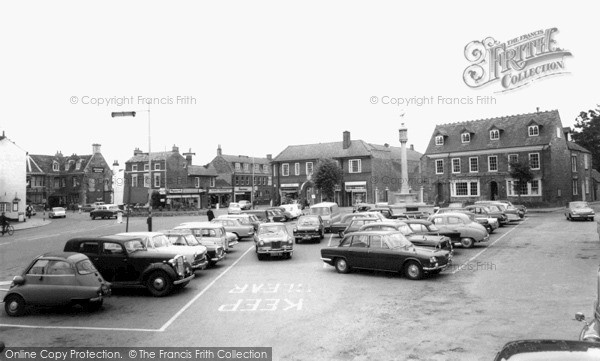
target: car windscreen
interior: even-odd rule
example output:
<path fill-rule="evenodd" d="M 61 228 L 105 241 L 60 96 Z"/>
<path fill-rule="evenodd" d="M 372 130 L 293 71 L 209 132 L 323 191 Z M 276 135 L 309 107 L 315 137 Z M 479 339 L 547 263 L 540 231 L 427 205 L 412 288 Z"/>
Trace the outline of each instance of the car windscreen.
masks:
<path fill-rule="evenodd" d="M 397 248 L 401 248 L 408 247 L 412 246 L 412 243 L 401 234 L 399 233 L 395 233 L 393 234 L 385 235 L 383 238 L 384 242 L 392 249 Z"/>
<path fill-rule="evenodd" d="M 132 240 L 124 242 L 125 249 L 129 252 L 133 252 L 137 251 L 144 250 L 146 249 L 144 245 L 141 240 L 137 239 L 133 240 Z"/>
<path fill-rule="evenodd" d="M 303 217 L 299 219 L 298 224 L 300 226 L 318 226 L 319 224 L 318 218 L 310 217 Z"/>
<path fill-rule="evenodd" d="M 584 208 L 589 208 L 589 206 L 587 202 L 571 202 L 570 205 L 570 207 L 575 209 Z"/>
<path fill-rule="evenodd" d="M 76 263 L 76 268 L 78 273 L 82 275 L 90 274 L 96 272 L 98 272 L 97 271 L 93 264 L 89 259 L 85 259 Z"/>
<path fill-rule="evenodd" d="M 270 226 L 260 227 L 258 231 L 259 235 L 285 235 L 287 232 L 285 226 L 281 226 L 277 225 L 278 226 Z"/>
<path fill-rule="evenodd" d="M 329 215 L 330 213 L 330 212 L 329 208 L 325 207 L 313 207 L 315 208 L 310 208 L 310 213 L 314 215 Z"/>

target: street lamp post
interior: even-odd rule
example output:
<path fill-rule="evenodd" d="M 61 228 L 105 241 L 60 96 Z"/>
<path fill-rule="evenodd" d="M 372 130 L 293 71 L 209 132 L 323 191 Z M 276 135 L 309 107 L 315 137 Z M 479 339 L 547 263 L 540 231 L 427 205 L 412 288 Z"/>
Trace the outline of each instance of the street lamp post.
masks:
<path fill-rule="evenodd" d="M 147 111 L 148 117 L 148 175 L 148 183 L 149 187 L 148 198 L 149 214 L 147 224 L 148 222 L 148 230 L 152 232 L 152 183 L 151 170 L 152 172 L 151 163 L 151 129 L 150 106 L 150 102 L 148 102 L 148 107 Z M 127 111 L 125 112 L 112 112 L 111 117 L 136 117 L 136 111 Z"/>

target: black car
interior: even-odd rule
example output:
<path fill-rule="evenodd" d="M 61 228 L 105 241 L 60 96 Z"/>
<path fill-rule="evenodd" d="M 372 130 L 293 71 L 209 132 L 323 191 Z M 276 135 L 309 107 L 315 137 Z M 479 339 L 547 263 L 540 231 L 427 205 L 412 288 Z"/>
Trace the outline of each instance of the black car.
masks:
<path fill-rule="evenodd" d="M 493 209 L 489 206 L 477 205 L 472 205 L 465 207 L 466 210 L 475 214 L 483 216 L 487 218 L 493 218 L 497 219 L 499 225 L 502 226 L 508 224 L 508 218 L 505 213 L 500 212 L 497 208 Z"/>
<path fill-rule="evenodd" d="M 121 286 L 128 287 L 134 287 L 145 286 L 152 295 L 159 297 L 171 293 L 176 287 L 180 288 L 185 287 L 194 276 L 191 266 L 185 261 L 183 256 L 147 251 L 140 238 L 129 236 L 105 236 L 103 237 L 82 237 L 68 240 L 64 248 L 64 252 L 77 252 L 85 254 L 91 261 L 106 281 L 111 282 L 114 288 Z"/>
<path fill-rule="evenodd" d="M 272 208 L 274 209 L 268 209 L 267 212 L 270 222 L 287 222 L 290 218 L 286 215 L 282 209 L 276 208 Z"/>
<path fill-rule="evenodd" d="M 425 273 L 437 274 L 450 265 L 450 252 L 443 250 L 433 250 L 416 247 L 399 232 L 389 231 L 368 231 L 366 232 L 355 232 L 344 237 L 338 246 L 321 249 L 321 259 L 326 263 L 335 267 L 339 273 L 348 273 L 354 268 L 401 272 L 408 278 L 414 280 L 421 279 Z"/>
<path fill-rule="evenodd" d="M 293 230 L 293 234 L 295 239 L 295 243 L 299 243 L 300 241 L 317 239 L 319 241 L 324 238 L 324 224 L 320 215 L 305 215 L 300 217 L 299 218 L 296 226 Z"/>
<path fill-rule="evenodd" d="M 253 215 L 261 222 L 265 223 L 266 222 L 270 222 L 269 216 L 269 212 L 266 210 L 244 210 L 243 209 L 242 214 L 246 214 Z"/>
<path fill-rule="evenodd" d="M 600 343 L 596 343 L 580 341 L 564 340 L 536 339 L 538 340 L 520 340 L 507 343 L 495 357 L 493 361 L 543 361 L 550 360 L 573 361 L 600 360 Z"/>
<path fill-rule="evenodd" d="M 453 254 L 453 248 L 451 239 L 445 236 L 415 234 L 409 226 L 405 222 L 397 221 L 389 221 L 385 222 L 378 222 L 364 225 L 360 229 L 360 231 L 399 231 L 412 243 L 417 246 L 424 247 L 430 247 L 436 249 L 446 250 Z"/>

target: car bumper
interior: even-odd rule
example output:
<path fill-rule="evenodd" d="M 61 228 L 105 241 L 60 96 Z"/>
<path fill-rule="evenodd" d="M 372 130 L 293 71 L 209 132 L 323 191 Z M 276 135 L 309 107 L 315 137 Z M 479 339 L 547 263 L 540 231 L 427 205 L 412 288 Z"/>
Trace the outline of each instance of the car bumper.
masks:
<path fill-rule="evenodd" d="M 321 257 L 321 260 L 325 263 L 331 265 L 333 265 L 333 259 L 331 258 Z"/>
<path fill-rule="evenodd" d="M 443 265 L 440 265 L 437 263 L 428 267 L 423 267 L 423 270 L 426 272 L 436 271 L 438 270 L 442 271 L 447 268 L 451 264 L 451 260 L 449 259 L 447 263 Z"/>
<path fill-rule="evenodd" d="M 300 233 L 294 234 L 294 238 L 297 240 L 308 240 L 318 238 L 320 238 L 320 234 L 315 232 L 316 233 Z"/>
<path fill-rule="evenodd" d="M 595 215 L 596 214 L 587 213 L 583 214 L 584 213 L 580 214 L 571 214 L 571 218 L 576 219 L 590 219 L 594 217 Z"/>
<path fill-rule="evenodd" d="M 270 249 L 258 248 L 257 251 L 258 254 L 269 254 L 273 255 L 293 253 L 293 247 L 291 246 L 287 246 L 289 247 L 285 247 L 276 249 Z"/>
<path fill-rule="evenodd" d="M 490 238 L 489 234 L 486 234 L 484 238 L 483 236 L 483 239 L 479 241 L 481 242 L 485 242 L 489 241 L 489 237 Z"/>
<path fill-rule="evenodd" d="M 174 281 L 173 284 L 176 285 L 187 282 L 193 279 L 196 276 L 193 274 L 189 276 L 184 278 L 180 279 Z"/>
<path fill-rule="evenodd" d="M 195 270 L 201 270 L 205 269 L 208 265 L 208 257 L 204 257 L 203 259 L 193 263 L 192 265 L 192 269 Z"/>
<path fill-rule="evenodd" d="M 228 242 L 229 247 L 231 247 L 237 244 L 238 244 L 238 243 L 237 239 L 232 239 L 228 241 Z"/>

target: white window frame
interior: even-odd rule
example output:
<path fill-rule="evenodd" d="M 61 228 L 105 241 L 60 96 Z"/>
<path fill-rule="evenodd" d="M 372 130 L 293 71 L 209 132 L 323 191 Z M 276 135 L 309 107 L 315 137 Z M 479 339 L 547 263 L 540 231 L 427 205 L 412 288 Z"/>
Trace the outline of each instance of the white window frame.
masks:
<path fill-rule="evenodd" d="M 138 170 L 138 165 L 136 164 L 132 164 L 132 172 L 137 172 Z"/>
<path fill-rule="evenodd" d="M 440 135 L 439 135 L 435 137 L 435 145 L 444 145 L 444 136 Z"/>
<path fill-rule="evenodd" d="M 461 159 L 459 158 L 452 158 L 451 163 L 452 161 L 452 173 L 454 174 L 461 173 Z M 458 167 L 458 170 L 455 169 L 455 167 Z M 456 163 L 454 162 L 457 161 Z"/>
<path fill-rule="evenodd" d="M 195 188 L 200 188 L 200 177 L 195 177 Z"/>
<path fill-rule="evenodd" d="M 143 173 L 144 181 L 143 180 L 145 189 L 146 188 L 150 188 L 151 184 L 150 173 Z"/>
<path fill-rule="evenodd" d="M 154 173 L 153 182 L 155 188 L 160 188 L 160 182 L 161 178 L 160 173 Z"/>
<path fill-rule="evenodd" d="M 210 180 L 210 187 L 215 187 L 216 182 L 216 178 L 215 177 L 211 177 Z"/>
<path fill-rule="evenodd" d="M 490 131 L 490 140 L 499 140 L 500 136 L 500 131 L 497 129 L 493 129 L 491 130 Z"/>
<path fill-rule="evenodd" d="M 584 184 L 585 189 L 585 193 L 588 194 L 590 193 L 589 182 L 590 178 L 589 177 L 585 177 Z"/>
<path fill-rule="evenodd" d="M 539 136 L 539 126 L 537 125 L 531 125 L 529 126 L 528 127 L 528 136 L 530 137 Z"/>
<path fill-rule="evenodd" d="M 461 133 L 461 142 L 464 143 L 470 143 L 470 133 L 468 132 L 463 132 L 465 133 Z"/>
<path fill-rule="evenodd" d="M 296 162 L 294 165 L 294 175 L 298 176 L 299 174 L 300 176 L 300 163 Z"/>
<path fill-rule="evenodd" d="M 60 169 L 59 163 L 57 161 L 53 161 L 53 163 L 52 167 L 53 171 L 59 171 Z"/>
<path fill-rule="evenodd" d="M 540 159 L 540 153 L 530 153 L 528 154 L 529 162 L 531 170 L 538 170 L 541 168 Z M 537 156 L 537 167 L 534 167 L 532 164 L 532 156 L 535 155 Z"/>
<path fill-rule="evenodd" d="M 435 174 L 444 174 L 444 160 L 442 159 L 437 159 L 435 162 Z M 441 172 L 439 171 L 441 168 Z"/>
<path fill-rule="evenodd" d="M 82 162 L 81 158 L 80 160 L 79 158 L 76 163 L 76 167 L 75 168 L 76 170 L 80 170 Z"/>
<path fill-rule="evenodd" d="M 313 172 L 314 168 L 313 166 L 313 162 L 306 162 L 306 173 L 307 175 L 311 175 Z"/>
<path fill-rule="evenodd" d="M 511 166 L 510 168 L 511 158 L 512 157 L 514 156 L 515 160 L 515 162 L 518 162 L 518 154 L 508 154 L 508 159 L 507 157 L 508 163 L 507 168 L 510 172 Z"/>
<path fill-rule="evenodd" d="M 154 170 L 161 170 L 161 164 L 159 163 L 155 163 L 154 168 Z"/>
<path fill-rule="evenodd" d="M 469 160 L 469 172 L 471 173 L 475 173 L 479 172 L 479 168 L 478 157 L 470 157 Z M 475 160 L 475 164 L 476 168 L 474 171 L 473 166 L 473 160 Z"/>
<path fill-rule="evenodd" d="M 133 187 L 137 187 L 138 185 L 138 176 L 137 174 L 133 174 L 131 177 L 131 186 Z"/>
<path fill-rule="evenodd" d="M 451 197 L 475 197 L 480 195 L 481 188 L 480 184 L 479 179 L 466 179 L 462 180 L 451 180 Z M 465 195 L 457 195 L 457 185 L 466 183 L 467 189 L 466 188 L 467 194 Z M 473 193 L 473 184 L 476 184 L 477 189 L 475 193 Z"/>
<path fill-rule="evenodd" d="M 281 164 L 281 172 L 282 176 L 289 176 L 289 163 L 285 163 Z"/>
<path fill-rule="evenodd" d="M 243 168 L 245 173 L 249 173 L 250 171 L 250 167 L 249 163 L 243 163 Z"/>
<path fill-rule="evenodd" d="M 577 155 L 575 154 L 571 154 L 571 167 L 572 172 L 577 172 Z"/>
<path fill-rule="evenodd" d="M 498 162 L 498 156 L 494 155 L 490 155 L 492 156 L 488 156 L 488 171 L 491 172 L 498 172 L 498 167 L 499 169 Z M 495 159 L 495 169 L 492 169 L 491 165 L 492 165 L 491 159 Z"/>
<path fill-rule="evenodd" d="M 242 168 L 240 163 L 239 162 L 235 162 L 234 167 L 236 172 L 241 172 Z"/>
<path fill-rule="evenodd" d="M 534 178 L 532 182 L 528 182 L 526 188 L 527 193 L 521 194 L 521 196 L 526 197 L 542 197 L 542 181 L 538 178 Z M 511 178 L 507 178 L 506 181 L 507 196 L 518 196 L 517 192 L 515 192 L 514 188 L 514 184 L 515 180 Z M 538 189 L 538 194 L 533 194 L 532 190 L 533 182 L 536 182 Z"/>
<path fill-rule="evenodd" d="M 149 167 L 150 168 L 148 163 L 145 163 L 144 166 L 144 170 L 145 172 L 149 171 Z"/>
<path fill-rule="evenodd" d="M 349 173 L 361 173 L 362 171 L 361 159 L 350 159 L 348 162 L 349 169 Z M 352 167 L 353 162 L 356 162 L 357 168 L 356 166 L 356 171 L 353 170 L 353 165 Z"/>
<path fill-rule="evenodd" d="M 588 154 L 586 153 L 583 154 L 584 169 L 587 170 L 589 169 L 588 162 Z"/>
<path fill-rule="evenodd" d="M 579 185 L 578 179 L 572 179 L 572 194 L 574 195 L 578 195 L 578 191 Z"/>

